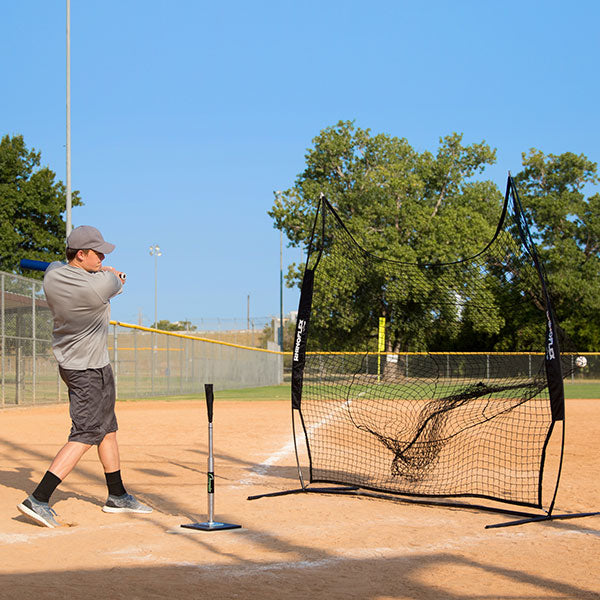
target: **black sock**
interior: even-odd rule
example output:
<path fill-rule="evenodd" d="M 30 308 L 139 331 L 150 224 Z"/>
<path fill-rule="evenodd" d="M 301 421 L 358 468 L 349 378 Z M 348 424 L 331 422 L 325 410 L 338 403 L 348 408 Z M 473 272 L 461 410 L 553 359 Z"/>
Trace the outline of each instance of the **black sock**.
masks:
<path fill-rule="evenodd" d="M 62 480 L 57 476 L 51 472 L 47 471 L 32 495 L 40 502 L 49 502 L 50 497 Z"/>
<path fill-rule="evenodd" d="M 120 470 L 113 472 L 109 473 L 105 473 L 106 483 L 107 483 L 109 495 L 120 496 L 124 495 L 127 493 L 125 489 L 121 478 L 121 474 Z"/>

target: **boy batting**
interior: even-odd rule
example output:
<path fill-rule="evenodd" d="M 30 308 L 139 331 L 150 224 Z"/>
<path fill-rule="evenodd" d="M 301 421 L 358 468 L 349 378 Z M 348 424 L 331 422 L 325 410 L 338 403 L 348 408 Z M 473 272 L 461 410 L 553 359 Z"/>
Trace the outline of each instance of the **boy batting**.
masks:
<path fill-rule="evenodd" d="M 102 265 L 105 255 L 113 251 L 116 246 L 105 241 L 98 229 L 90 226 L 81 226 L 74 229 L 68 237 L 66 253 L 68 264 L 51 263 L 44 276 L 44 292 L 54 320 L 52 348 L 59 365 L 60 376 L 68 387 L 69 409 L 72 425 L 68 441 L 58 452 L 36 489 L 17 507 L 20 512 L 36 524 L 47 527 L 58 527 L 57 515 L 49 505 L 51 495 L 89 449 L 95 445 L 105 473 L 109 496 L 102 510 L 111 513 L 122 512 L 149 513 L 153 511 L 126 491 L 121 478 L 119 449 L 117 442 L 117 422 L 115 414 L 115 385 L 107 347 L 108 328 L 110 319 L 110 299 L 121 293 L 125 280 L 124 273 Z"/>

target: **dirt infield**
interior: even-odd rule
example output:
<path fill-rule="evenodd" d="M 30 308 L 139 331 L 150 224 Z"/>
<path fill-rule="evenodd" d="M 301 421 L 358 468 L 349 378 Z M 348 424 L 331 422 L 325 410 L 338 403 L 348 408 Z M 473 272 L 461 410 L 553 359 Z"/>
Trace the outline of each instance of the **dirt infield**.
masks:
<path fill-rule="evenodd" d="M 180 524 L 206 520 L 206 421 L 204 401 L 127 403 L 118 405 L 123 476 L 129 490 L 154 507 L 152 515 L 105 514 L 101 510 L 106 494 L 101 466 L 93 449 L 53 495 L 53 505 L 65 527 L 52 530 L 29 524 L 15 508 L 30 493 L 65 439 L 69 425 L 66 405 L 0 411 L 0 583 L 0 598 L 73 599 L 237 598 L 242 599 L 347 598 L 370 599 L 600 599 L 600 517 L 530 524 L 512 528 L 487 530 L 483 526 L 509 518 L 476 510 L 453 509 L 331 495 L 303 494 L 247 501 L 248 495 L 299 487 L 291 435 L 289 403 L 218 401 L 215 406 L 216 518 L 244 526 L 241 530 L 204 532 L 181 529 Z M 600 401 L 569 400 L 567 406 L 567 455 L 555 513 L 600 510 Z"/>

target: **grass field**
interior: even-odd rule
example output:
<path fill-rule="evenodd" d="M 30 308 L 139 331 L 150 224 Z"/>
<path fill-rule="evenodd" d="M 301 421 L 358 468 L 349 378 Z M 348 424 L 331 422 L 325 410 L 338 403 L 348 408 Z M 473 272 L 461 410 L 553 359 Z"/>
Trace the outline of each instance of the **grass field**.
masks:
<path fill-rule="evenodd" d="M 243 400 L 247 401 L 258 400 L 290 400 L 290 384 L 284 384 L 282 385 L 219 391 L 215 391 L 215 400 Z M 565 397 L 568 399 L 600 399 L 600 381 L 595 380 L 588 382 L 565 382 Z M 198 398 L 197 394 L 192 395 L 176 395 L 167 397 L 163 396 L 153 398 L 133 399 L 122 400 L 125 402 L 148 401 L 156 400 L 167 401 L 192 400 Z"/>
<path fill-rule="evenodd" d="M 568 399 L 600 399 L 600 382 L 596 381 L 592 381 L 586 382 L 565 383 L 565 397 Z"/>
<path fill-rule="evenodd" d="M 218 391 L 214 391 L 215 401 L 222 400 L 240 400 L 244 401 L 261 400 L 290 400 L 290 384 L 283 385 Z M 187 401 L 197 399 L 204 399 L 204 393 L 200 394 L 195 394 L 164 396 L 148 397 L 136 399 L 123 399 L 122 402 L 159 401 L 167 401 L 171 402 L 176 401 Z"/>

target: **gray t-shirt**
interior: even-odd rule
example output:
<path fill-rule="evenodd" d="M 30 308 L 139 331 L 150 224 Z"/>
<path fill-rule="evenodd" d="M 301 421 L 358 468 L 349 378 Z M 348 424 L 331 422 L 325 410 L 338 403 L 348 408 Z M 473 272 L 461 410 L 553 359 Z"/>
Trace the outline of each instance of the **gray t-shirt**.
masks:
<path fill-rule="evenodd" d="M 60 366 L 66 369 L 81 370 L 92 368 L 102 368 L 109 363 L 107 343 L 108 328 L 110 320 L 110 299 L 122 291 L 122 283 L 118 276 L 110 271 L 88 272 L 81 268 L 52 262 L 46 271 L 43 283 L 44 291 L 54 319 L 53 338 L 52 345 L 54 354 Z"/>

